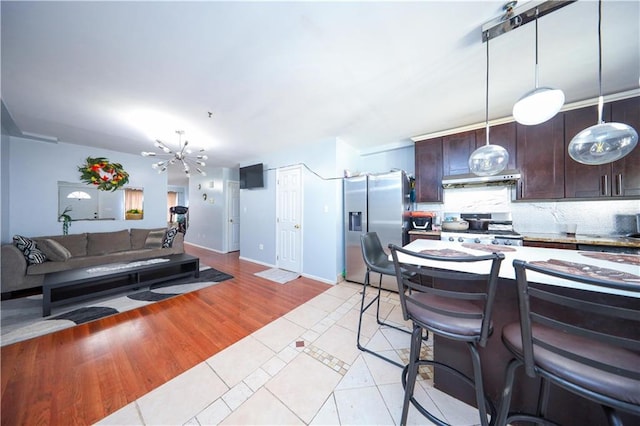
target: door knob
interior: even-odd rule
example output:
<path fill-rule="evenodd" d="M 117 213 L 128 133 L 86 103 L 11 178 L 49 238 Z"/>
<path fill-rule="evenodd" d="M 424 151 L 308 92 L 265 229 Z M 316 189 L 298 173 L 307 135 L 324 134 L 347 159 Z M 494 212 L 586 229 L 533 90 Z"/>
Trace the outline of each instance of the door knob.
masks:
<path fill-rule="evenodd" d="M 300 225 L 296 224 L 294 227 L 297 229 L 301 228 L 300 227 Z"/>

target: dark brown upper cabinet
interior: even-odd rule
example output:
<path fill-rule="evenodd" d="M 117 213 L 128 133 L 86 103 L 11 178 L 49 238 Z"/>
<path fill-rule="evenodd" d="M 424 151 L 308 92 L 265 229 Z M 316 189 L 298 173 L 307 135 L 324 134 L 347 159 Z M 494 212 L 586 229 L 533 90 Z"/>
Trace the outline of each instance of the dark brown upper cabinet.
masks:
<path fill-rule="evenodd" d="M 491 145 L 498 145 L 504 147 L 509 154 L 509 160 L 506 167 L 508 169 L 516 169 L 516 122 L 510 122 L 508 123 L 502 124 L 490 127 L 489 134 Z M 480 148 L 486 144 L 486 132 L 485 128 L 476 130 L 476 148 Z"/>
<path fill-rule="evenodd" d="M 636 148 L 630 154 L 615 162 L 602 165 L 587 165 L 576 162 L 567 153 L 565 163 L 565 198 L 598 198 L 630 196 L 640 196 L 640 149 Z M 603 118 L 605 122 L 617 122 L 627 124 L 638 130 L 640 125 L 640 98 L 632 98 L 605 104 L 603 111 Z M 573 137 L 583 130 L 598 123 L 597 105 L 565 112 L 565 152 Z"/>
<path fill-rule="evenodd" d="M 516 133 L 517 133 L 516 164 L 522 173 L 516 197 L 521 200 L 546 199 L 564 199 L 564 162 L 565 158 L 564 133 L 564 113 L 559 113 L 547 122 L 533 126 L 528 126 L 517 124 Z"/>
<path fill-rule="evenodd" d="M 633 151 L 626 156 L 612 164 L 612 172 L 613 196 L 631 196 L 635 197 L 640 196 L 640 146 L 636 146 Z M 640 97 L 636 97 L 611 103 L 611 121 L 627 124 L 634 128 L 636 132 L 640 133 Z"/>
<path fill-rule="evenodd" d="M 471 154 L 476 148 L 476 131 L 468 131 L 460 133 L 444 136 L 442 139 L 443 165 L 443 172 L 444 176 L 465 174 L 470 172 L 468 164 L 468 160 Z"/>
<path fill-rule="evenodd" d="M 441 185 L 443 174 L 443 153 L 442 138 L 436 138 L 417 142 L 415 144 L 416 202 L 442 202 L 443 198 L 443 190 Z"/>

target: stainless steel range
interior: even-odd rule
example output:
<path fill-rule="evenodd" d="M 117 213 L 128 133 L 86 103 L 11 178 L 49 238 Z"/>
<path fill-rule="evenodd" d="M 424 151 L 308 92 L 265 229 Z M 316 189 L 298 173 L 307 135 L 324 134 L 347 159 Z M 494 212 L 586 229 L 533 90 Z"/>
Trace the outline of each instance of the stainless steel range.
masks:
<path fill-rule="evenodd" d="M 480 220 L 485 222 L 481 227 L 487 229 L 470 229 L 463 231 L 441 231 L 441 241 L 447 241 L 465 243 L 490 244 L 512 246 L 523 246 L 523 237 L 514 231 L 511 215 L 510 213 L 444 213 L 444 219 L 451 217 L 469 221 Z"/>

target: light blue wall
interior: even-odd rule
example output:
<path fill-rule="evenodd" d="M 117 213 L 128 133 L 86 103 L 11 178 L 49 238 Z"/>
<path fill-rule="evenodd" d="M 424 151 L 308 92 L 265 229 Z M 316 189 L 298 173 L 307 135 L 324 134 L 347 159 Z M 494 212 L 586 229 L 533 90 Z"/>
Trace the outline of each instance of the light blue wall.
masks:
<path fill-rule="evenodd" d="M 343 216 L 343 178 L 345 170 L 355 171 L 384 172 L 397 167 L 413 174 L 414 164 L 413 146 L 379 153 L 362 156 L 347 144 L 339 139 L 330 139 L 313 144 L 306 144 L 301 148 L 274 153 L 267 158 L 258 158 L 241 165 L 246 165 L 261 162 L 265 165 L 265 189 L 241 190 L 240 199 L 241 219 L 240 256 L 245 259 L 271 266 L 276 265 L 276 187 L 276 169 L 292 165 L 305 164 L 309 169 L 302 165 L 303 175 L 303 275 L 332 283 L 337 282 L 344 271 Z"/>
<path fill-rule="evenodd" d="M 250 260 L 267 265 L 276 265 L 276 169 L 294 165 L 302 165 L 303 203 L 302 233 L 303 237 L 302 257 L 302 273 L 307 276 L 333 283 L 341 272 L 342 266 L 338 261 L 337 253 L 341 244 L 341 235 L 334 231 L 340 228 L 341 210 L 340 198 L 342 170 L 336 170 L 336 139 L 330 139 L 296 149 L 275 153 L 267 158 L 259 158 L 241 165 L 246 165 L 261 162 L 265 165 L 265 187 L 261 189 L 240 190 L 240 212 L 241 216 L 240 233 L 241 258 Z"/>
<path fill-rule="evenodd" d="M 0 144 L 0 191 L 1 195 L 0 200 L 0 210 L 2 227 L 0 234 L 0 240 L 4 242 L 10 239 L 9 231 L 5 224 L 9 222 L 9 197 L 8 199 L 10 178 L 9 171 L 9 136 L 5 134 L 3 128 Z"/>
<path fill-rule="evenodd" d="M 2 201 L 9 204 L 8 221 L 3 216 L 2 227 L 2 243 L 9 243 L 14 233 L 29 236 L 55 235 L 62 234 L 62 225 L 57 221 L 58 201 L 57 181 L 80 182 L 79 165 L 83 164 L 87 157 L 106 157 L 109 161 L 120 163 L 130 176 L 129 186 L 144 188 L 144 219 L 137 221 L 114 220 L 102 221 L 73 221 L 69 230 L 71 234 L 86 232 L 100 232 L 132 228 L 152 228 L 166 226 L 166 205 L 167 179 L 166 175 L 160 175 L 150 167 L 152 160 L 141 156 L 63 143 L 49 143 L 14 137 L 9 137 L 6 143 L 3 136 L 3 164 L 8 144 L 8 174 L 10 178 L 8 188 L 3 183 L 2 190 Z M 7 175 L 3 166 L 3 176 Z"/>
<path fill-rule="evenodd" d="M 193 244 L 220 252 L 228 252 L 227 241 L 226 202 L 228 181 L 238 181 L 238 169 L 218 168 L 207 167 L 207 176 L 192 174 L 189 183 L 189 227 L 185 236 L 185 241 Z M 207 196 L 205 201 L 203 194 Z"/>

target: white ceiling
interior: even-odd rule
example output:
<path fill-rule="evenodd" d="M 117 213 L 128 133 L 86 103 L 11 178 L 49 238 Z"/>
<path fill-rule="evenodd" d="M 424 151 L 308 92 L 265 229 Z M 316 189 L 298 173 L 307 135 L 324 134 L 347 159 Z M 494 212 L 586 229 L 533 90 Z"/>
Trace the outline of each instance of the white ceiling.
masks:
<path fill-rule="evenodd" d="M 130 153 L 151 150 L 154 137 L 177 145 L 176 129 L 182 129 L 193 147 L 206 148 L 212 165 L 231 166 L 259 159 L 263 153 L 337 137 L 364 153 L 409 142 L 411 137 L 485 121 L 486 44 L 481 43 L 481 25 L 501 15 L 504 1 L 336 2 L 1 2 L 2 99 L 19 132 L 56 138 L 62 142 L 100 147 Z M 569 103 L 598 95 L 597 28 L 597 2 L 581 0 L 539 19 L 540 85 L 562 88 Z M 535 26 L 531 23 L 490 41 L 489 119 L 511 116 L 512 103 L 534 87 Z M 605 94 L 637 89 L 640 82 L 640 1 L 605 1 L 603 5 L 603 90 Z"/>

